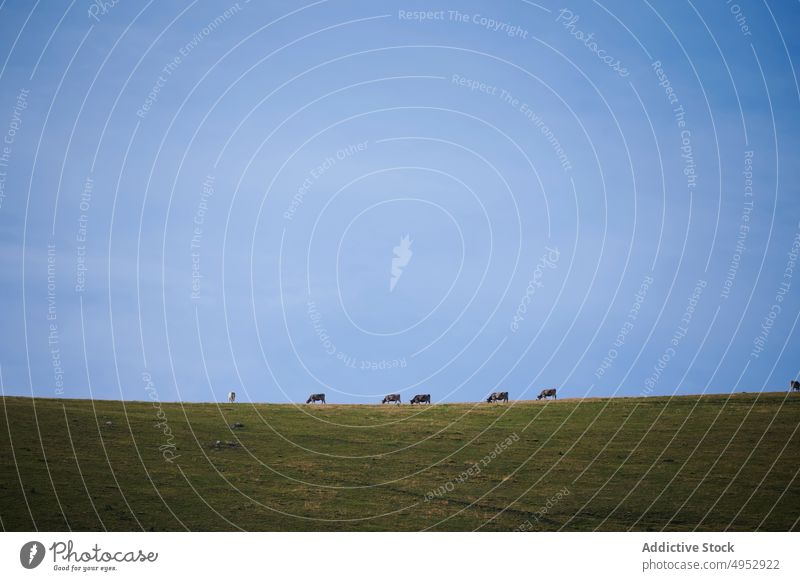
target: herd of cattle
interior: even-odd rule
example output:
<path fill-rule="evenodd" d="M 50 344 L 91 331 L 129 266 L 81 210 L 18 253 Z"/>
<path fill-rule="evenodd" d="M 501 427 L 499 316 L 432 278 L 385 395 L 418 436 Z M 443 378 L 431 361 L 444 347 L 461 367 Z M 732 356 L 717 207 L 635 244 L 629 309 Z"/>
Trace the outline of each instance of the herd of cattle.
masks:
<path fill-rule="evenodd" d="M 486 399 L 486 403 L 509 402 L 508 391 L 491 393 Z M 410 405 L 427 403 L 425 404 L 431 404 L 431 394 L 417 394 L 409 401 Z M 326 401 L 326 397 L 324 393 L 316 393 L 310 395 L 305 403 L 309 404 L 319 402 L 325 405 Z M 557 394 L 556 389 L 543 389 L 536 399 L 539 400 L 546 399 L 551 397 L 557 400 Z M 388 394 L 382 400 L 381 404 L 392 403 L 401 404 L 401 394 Z M 236 399 L 236 393 L 232 391 L 228 393 L 228 403 L 234 403 Z"/>
<path fill-rule="evenodd" d="M 505 402 L 509 402 L 508 392 L 494 392 L 487 397 L 486 403 Z M 425 404 L 431 404 L 431 394 L 416 394 L 409 402 L 410 405 L 427 403 Z M 387 394 L 382 400 L 382 404 L 390 403 L 401 404 L 401 394 Z M 538 395 L 537 400 L 546 399 L 550 397 L 557 399 L 556 389 L 545 389 Z M 324 392 L 317 394 L 311 394 L 305 403 L 313 403 L 317 402 L 326 403 Z"/>
<path fill-rule="evenodd" d="M 486 403 L 509 402 L 509 397 L 508 392 L 493 392 L 486 398 Z M 416 404 L 431 403 L 431 394 L 417 394 L 408 402 L 412 405 Z M 557 389 L 543 389 L 536 399 L 539 400 L 551 398 L 557 399 Z M 318 402 L 326 404 L 326 397 L 324 393 L 317 393 L 310 395 L 306 402 L 308 404 Z M 401 394 L 388 394 L 382 400 L 381 404 L 392 403 L 401 404 Z M 796 391 L 800 392 L 800 381 L 795 380 L 791 380 L 789 386 L 791 391 Z M 235 402 L 236 396 L 236 392 L 228 392 L 228 402 L 231 403 Z"/>

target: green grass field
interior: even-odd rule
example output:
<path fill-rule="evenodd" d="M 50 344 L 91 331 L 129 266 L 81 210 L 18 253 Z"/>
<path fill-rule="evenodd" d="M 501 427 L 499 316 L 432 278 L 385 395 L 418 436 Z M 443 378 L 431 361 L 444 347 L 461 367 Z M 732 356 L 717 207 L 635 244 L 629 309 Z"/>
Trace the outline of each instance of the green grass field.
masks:
<path fill-rule="evenodd" d="M 162 404 L 161 412 L 149 402 L 130 402 L 3 398 L 0 414 L 0 517 L 4 530 L 418 530 L 664 530 L 795 530 L 800 528 L 800 394 L 773 393 L 702 396 L 600 399 L 465 405 L 401 406 L 309 406 L 229 404 Z"/>

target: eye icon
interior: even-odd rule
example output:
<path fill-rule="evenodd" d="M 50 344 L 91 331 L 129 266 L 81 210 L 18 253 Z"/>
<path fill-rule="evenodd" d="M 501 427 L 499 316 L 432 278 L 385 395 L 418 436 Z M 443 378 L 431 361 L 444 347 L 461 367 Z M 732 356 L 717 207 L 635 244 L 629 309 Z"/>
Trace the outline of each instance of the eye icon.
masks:
<path fill-rule="evenodd" d="M 43 544 L 37 541 L 31 541 L 23 545 L 20 551 L 20 561 L 23 567 L 27 569 L 33 569 L 40 565 L 44 558 L 45 554 L 45 548 Z"/>

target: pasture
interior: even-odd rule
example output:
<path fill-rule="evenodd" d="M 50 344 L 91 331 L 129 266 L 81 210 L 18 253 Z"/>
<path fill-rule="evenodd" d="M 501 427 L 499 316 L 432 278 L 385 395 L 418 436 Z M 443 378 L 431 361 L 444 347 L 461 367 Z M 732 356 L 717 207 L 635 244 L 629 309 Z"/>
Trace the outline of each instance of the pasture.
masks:
<path fill-rule="evenodd" d="M 800 394 L 783 393 L 510 402 L 506 404 L 360 405 L 191 404 L 76 400 L 2 398 L 0 416 L 0 516 L 4 530 L 316 530 L 579 530 L 797 530 L 800 511 Z"/>

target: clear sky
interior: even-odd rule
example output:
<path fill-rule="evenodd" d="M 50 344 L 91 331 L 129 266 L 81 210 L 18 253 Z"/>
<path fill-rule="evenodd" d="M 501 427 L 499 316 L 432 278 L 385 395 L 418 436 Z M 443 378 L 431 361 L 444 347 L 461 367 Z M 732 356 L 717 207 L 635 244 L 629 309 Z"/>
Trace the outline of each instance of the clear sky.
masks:
<path fill-rule="evenodd" d="M 431 393 L 434 401 L 475 401 L 493 390 L 509 391 L 512 399 L 533 397 L 543 388 L 556 387 L 562 397 L 782 390 L 800 373 L 800 266 L 794 263 L 800 249 L 798 37 L 800 6 L 797 2 L 530 2 L 523 0 L 496 2 L 90 2 L 0 3 L 0 266 L 0 368 L 5 395 L 142 400 L 152 384 L 161 400 L 218 401 L 233 389 L 244 402 L 304 401 L 310 392 L 326 392 L 329 402 L 373 403 L 387 393 Z"/>

